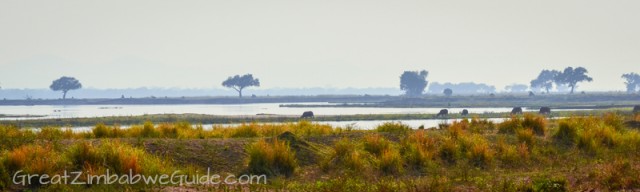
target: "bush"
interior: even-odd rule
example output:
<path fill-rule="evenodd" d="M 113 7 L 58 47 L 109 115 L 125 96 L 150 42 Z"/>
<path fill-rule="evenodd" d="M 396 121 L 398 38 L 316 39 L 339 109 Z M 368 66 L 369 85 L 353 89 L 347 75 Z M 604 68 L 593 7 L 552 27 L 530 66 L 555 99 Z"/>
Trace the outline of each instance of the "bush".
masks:
<path fill-rule="evenodd" d="M 381 125 L 380 125 L 375 129 L 379 132 L 399 133 L 401 134 L 406 133 L 412 129 L 407 125 L 399 122 L 386 122 Z"/>
<path fill-rule="evenodd" d="M 448 163 L 455 163 L 458 158 L 460 155 L 460 149 L 459 145 L 455 139 L 451 138 L 445 138 L 442 142 L 442 143 L 439 150 L 439 155 L 442 160 Z"/>
<path fill-rule="evenodd" d="M 522 120 L 516 116 L 511 116 L 511 118 L 504 121 L 498 124 L 498 132 L 501 133 L 507 134 L 511 134 L 515 133 L 516 129 L 522 128 L 521 127 Z"/>
<path fill-rule="evenodd" d="M 568 119 L 570 120 L 562 120 L 560 121 L 558 126 L 558 130 L 553 136 L 554 140 L 559 143 L 567 145 L 573 145 L 577 137 L 578 127 L 577 122 L 576 124 L 574 120 Z"/>
<path fill-rule="evenodd" d="M 624 117 L 619 115 L 615 113 L 610 113 L 612 112 L 608 113 L 605 113 L 602 118 L 602 120 L 605 124 L 610 126 L 614 128 L 618 131 L 621 131 L 625 129 L 624 121 Z"/>
<path fill-rule="evenodd" d="M 503 138 L 499 139 L 496 145 L 496 150 L 499 154 L 498 157 L 504 166 L 515 167 L 516 164 L 518 164 L 520 159 L 519 156 L 516 146 L 514 146 L 506 144 Z"/>
<path fill-rule="evenodd" d="M 464 139 L 463 145 L 463 149 L 465 149 L 467 157 L 472 165 L 479 167 L 486 167 L 492 163 L 493 159 L 493 153 L 490 149 L 488 142 L 484 138 L 480 137 L 473 137 L 469 137 Z"/>
<path fill-rule="evenodd" d="M 56 173 L 62 168 L 63 164 L 59 155 L 53 150 L 51 146 L 47 146 L 43 147 L 38 145 L 31 144 L 19 147 L 8 152 L 4 161 L 4 165 L 6 169 L 9 173 L 14 173 L 20 170 L 24 171 L 25 174 L 47 174 L 51 175 Z M 34 180 L 30 183 L 35 184 L 40 181 Z"/>
<path fill-rule="evenodd" d="M 469 129 L 469 124 L 468 120 L 464 119 L 465 120 L 459 121 L 461 122 L 455 121 L 447 128 L 447 131 L 452 138 L 460 138 L 465 132 L 465 130 Z"/>
<path fill-rule="evenodd" d="M 487 131 L 490 131 L 495 129 L 495 124 L 487 119 L 480 119 L 476 117 L 473 117 L 471 121 L 469 126 L 469 130 L 473 133 L 483 133 Z"/>
<path fill-rule="evenodd" d="M 76 168 L 82 168 L 87 165 L 91 166 L 92 165 L 100 165 L 101 158 L 99 153 L 92 144 L 88 142 L 81 142 L 70 147 L 66 155 L 67 157 Z"/>
<path fill-rule="evenodd" d="M 417 131 L 412 134 L 402 141 L 402 146 L 401 151 L 403 155 L 409 164 L 415 166 L 423 166 L 433 158 L 436 149 L 435 140 L 426 136 L 425 131 Z"/>
<path fill-rule="evenodd" d="M 398 151 L 392 148 L 387 148 L 382 151 L 382 152 L 379 159 L 379 166 L 383 173 L 390 174 L 394 174 L 401 173 L 402 171 L 402 166 L 403 164 L 402 159 Z"/>
<path fill-rule="evenodd" d="M 638 168 L 633 166 L 633 163 L 631 163 L 626 159 L 614 159 L 613 162 L 599 165 L 593 170 L 593 174 L 600 184 L 612 191 L 619 191 L 627 189 L 632 189 L 640 187 L 640 182 L 637 178 Z"/>
<path fill-rule="evenodd" d="M 248 172 L 255 174 L 265 174 L 270 176 L 281 175 L 288 177 L 294 174 L 297 164 L 294 153 L 284 141 L 280 141 L 276 138 L 274 138 L 272 143 L 261 140 L 247 148 L 247 152 L 249 155 L 249 159 Z"/>
<path fill-rule="evenodd" d="M 371 135 L 366 135 L 364 138 L 364 149 L 369 152 L 377 156 L 381 155 L 383 151 L 388 149 L 391 147 L 391 143 L 379 135 L 377 134 L 373 134 Z"/>
<path fill-rule="evenodd" d="M 160 134 L 155 130 L 154 125 L 151 121 L 146 121 L 143 126 L 143 128 L 140 134 L 141 137 L 148 138 L 157 138 Z"/>
<path fill-rule="evenodd" d="M 354 172 L 363 171 L 367 166 L 366 162 L 364 158 L 364 154 L 361 154 L 356 145 L 346 138 L 343 138 L 335 143 L 333 147 L 333 152 L 328 160 L 324 162 L 323 168 L 326 170 L 331 167 L 336 166 L 339 168 L 349 170 L 347 171 Z"/>
<path fill-rule="evenodd" d="M 99 123 L 92 129 L 93 135 L 94 133 L 95 138 L 105 138 L 110 137 L 110 132 L 106 125 L 103 123 Z"/>
<path fill-rule="evenodd" d="M 233 130 L 230 137 L 235 138 L 241 138 L 256 137 L 259 135 L 258 130 L 255 124 L 242 124 L 241 126 Z"/>
<path fill-rule="evenodd" d="M 545 135 L 547 122 L 544 116 L 531 114 L 532 113 L 528 113 L 524 115 L 524 119 L 521 124 L 521 127 L 528 128 L 532 129 L 532 130 L 536 135 L 543 136 Z"/>
<path fill-rule="evenodd" d="M 531 148 L 535 143 L 535 137 L 532 129 L 524 128 L 526 129 L 520 129 L 516 131 L 516 135 L 519 143 L 524 143 L 530 147 Z"/>

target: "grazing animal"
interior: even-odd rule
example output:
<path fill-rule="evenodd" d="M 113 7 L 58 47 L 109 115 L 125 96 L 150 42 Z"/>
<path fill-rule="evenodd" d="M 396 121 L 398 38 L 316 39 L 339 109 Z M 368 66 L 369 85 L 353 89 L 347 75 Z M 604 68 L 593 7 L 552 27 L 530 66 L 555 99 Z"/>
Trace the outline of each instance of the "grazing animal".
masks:
<path fill-rule="evenodd" d="M 523 113 L 523 111 L 521 107 L 514 107 L 511 112 L 512 115 L 521 114 Z"/>
<path fill-rule="evenodd" d="M 448 110 L 446 109 L 441 109 L 440 112 L 435 116 L 438 117 L 443 117 L 448 115 Z"/>
<path fill-rule="evenodd" d="M 311 111 L 305 111 L 300 118 L 314 118 L 314 113 Z"/>
<path fill-rule="evenodd" d="M 633 112 L 635 114 L 640 113 L 640 105 L 636 105 L 635 107 L 634 105 Z"/>
<path fill-rule="evenodd" d="M 541 107 L 539 111 L 539 114 L 542 114 L 547 115 L 551 113 L 551 109 L 548 107 Z"/>
<path fill-rule="evenodd" d="M 469 113 L 467 109 L 463 109 L 461 113 L 462 116 L 467 116 Z"/>

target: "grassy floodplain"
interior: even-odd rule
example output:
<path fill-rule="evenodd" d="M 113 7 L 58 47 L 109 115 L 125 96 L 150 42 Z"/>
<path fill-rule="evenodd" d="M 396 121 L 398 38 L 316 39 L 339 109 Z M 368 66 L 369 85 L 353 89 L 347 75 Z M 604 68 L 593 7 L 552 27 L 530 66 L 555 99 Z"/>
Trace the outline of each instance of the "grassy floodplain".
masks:
<path fill-rule="evenodd" d="M 123 130 L 116 125 L 97 124 L 90 132 L 77 133 L 53 127 L 44 128 L 37 132 L 8 125 L 0 126 L 0 187 L 5 190 L 151 190 L 173 190 L 192 189 L 196 190 L 329 191 L 568 191 L 589 190 L 640 190 L 640 133 L 638 129 L 640 115 L 603 113 L 597 115 L 577 116 L 556 120 L 533 114 L 514 116 L 502 123 L 497 124 L 478 118 L 467 119 L 432 129 L 417 129 L 398 123 L 388 122 L 372 130 L 355 130 L 304 121 L 281 124 L 269 124 L 249 123 L 236 126 L 207 129 L 185 122 L 161 123 L 155 124 L 150 121 Z M 268 183 L 264 185 L 238 186 L 219 185 L 215 186 L 189 185 L 179 186 L 141 185 L 38 185 L 12 186 L 10 178 L 18 170 L 33 173 L 59 173 L 65 170 L 99 174 L 108 169 L 120 173 L 130 170 L 144 174 L 170 173 L 178 169 L 184 174 L 203 172 L 207 167 L 220 174 L 237 174 L 248 173 L 268 175 Z"/>

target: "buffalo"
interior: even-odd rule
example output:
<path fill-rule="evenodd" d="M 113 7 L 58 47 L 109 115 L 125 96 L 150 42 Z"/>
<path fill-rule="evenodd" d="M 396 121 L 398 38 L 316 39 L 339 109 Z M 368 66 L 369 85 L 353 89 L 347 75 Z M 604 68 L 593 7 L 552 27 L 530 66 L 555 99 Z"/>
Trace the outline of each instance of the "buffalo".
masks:
<path fill-rule="evenodd" d="M 548 107 L 541 107 L 539 111 L 539 114 L 542 114 L 547 115 L 551 113 L 551 109 Z"/>
<path fill-rule="evenodd" d="M 314 113 L 311 111 L 305 111 L 300 118 L 314 118 Z"/>
<path fill-rule="evenodd" d="M 467 116 L 469 113 L 467 109 L 463 109 L 461 113 L 462 116 Z"/>
<path fill-rule="evenodd" d="M 523 112 L 523 111 L 521 107 L 514 107 L 511 112 L 512 115 L 522 114 Z"/>
<path fill-rule="evenodd" d="M 448 115 L 448 110 L 446 109 L 441 109 L 440 112 L 435 116 L 439 117 L 443 117 Z"/>

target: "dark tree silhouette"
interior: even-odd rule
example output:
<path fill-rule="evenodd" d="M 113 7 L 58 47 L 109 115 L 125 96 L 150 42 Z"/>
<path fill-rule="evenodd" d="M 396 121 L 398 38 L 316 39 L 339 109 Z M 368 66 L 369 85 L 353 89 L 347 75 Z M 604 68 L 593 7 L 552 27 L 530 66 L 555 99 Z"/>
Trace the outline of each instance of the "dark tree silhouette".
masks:
<path fill-rule="evenodd" d="M 589 73 L 588 72 L 586 68 L 580 67 L 575 68 L 575 69 L 571 67 L 567 67 L 563 72 L 558 74 L 555 79 L 555 82 L 560 85 L 566 85 L 570 87 L 571 89 L 570 94 L 574 94 L 573 93 L 577 84 L 578 83 L 584 81 L 591 82 L 593 79 L 585 74 Z"/>
<path fill-rule="evenodd" d="M 446 88 L 445 90 L 444 88 L 443 94 L 444 94 L 448 97 L 450 97 L 453 93 L 452 89 L 448 88 Z"/>
<path fill-rule="evenodd" d="M 552 88 L 556 78 L 560 72 L 555 70 L 543 70 L 538 76 L 538 77 L 530 82 L 530 87 L 535 88 L 544 88 L 547 94 L 549 91 Z"/>
<path fill-rule="evenodd" d="M 76 79 L 73 77 L 68 77 L 65 76 L 53 81 L 51 85 L 50 84 L 50 89 L 54 91 L 62 91 L 63 93 L 63 99 L 66 99 L 67 92 L 71 90 L 74 90 L 82 88 L 82 84 Z"/>
<path fill-rule="evenodd" d="M 627 73 L 629 74 L 624 74 L 623 73 L 622 78 L 624 78 L 626 82 L 625 82 L 627 90 L 627 92 L 631 92 L 640 91 L 640 75 L 636 73 Z"/>
<path fill-rule="evenodd" d="M 400 86 L 401 90 L 404 90 L 407 96 L 421 96 L 426 87 L 428 83 L 426 79 L 428 75 L 428 73 L 425 69 L 421 71 L 405 71 L 400 77 Z"/>
<path fill-rule="evenodd" d="M 229 88 L 232 88 L 238 92 L 240 98 L 242 98 L 242 90 L 248 87 L 254 86 L 259 87 L 260 85 L 259 79 L 255 78 L 255 80 L 252 75 L 253 74 L 246 74 L 242 76 L 236 75 L 232 77 L 228 77 L 228 79 L 222 82 L 222 85 Z"/>

